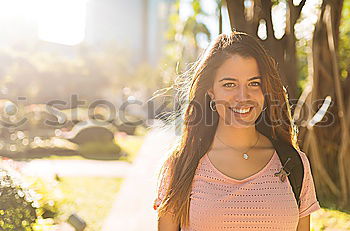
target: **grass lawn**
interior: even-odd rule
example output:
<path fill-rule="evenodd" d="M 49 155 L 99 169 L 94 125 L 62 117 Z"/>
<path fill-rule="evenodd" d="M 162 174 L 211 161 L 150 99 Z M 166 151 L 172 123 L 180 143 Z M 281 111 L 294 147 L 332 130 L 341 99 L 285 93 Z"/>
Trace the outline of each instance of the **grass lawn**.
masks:
<path fill-rule="evenodd" d="M 69 216 L 74 213 L 83 219 L 87 224 L 85 231 L 100 231 L 102 226 L 112 207 L 114 201 L 124 179 L 123 178 L 107 177 L 61 177 L 57 180 L 47 177 L 39 177 L 25 176 L 26 183 L 29 183 L 31 189 L 43 196 L 39 203 L 43 204 L 44 203 L 53 202 L 58 211 L 57 218 L 54 220 L 58 223 L 66 222 Z"/>
<path fill-rule="evenodd" d="M 121 178 L 95 177 L 62 177 L 59 186 L 65 198 L 65 204 L 61 205 L 60 209 L 63 213 L 62 218 L 67 219 L 71 213 L 75 213 L 86 221 L 87 225 L 86 231 L 97 231 L 101 230 L 103 223 L 108 215 L 112 206 L 123 179 Z"/>
<path fill-rule="evenodd" d="M 105 177 L 60 177 L 58 182 L 41 178 L 31 177 L 27 176 L 28 181 L 37 182 L 36 186 L 39 186 L 35 190 L 39 193 L 49 198 L 58 198 L 59 217 L 59 221 L 66 221 L 71 214 L 75 213 L 87 223 L 86 231 L 97 231 L 101 230 L 103 224 L 109 213 L 117 194 L 124 179 L 123 178 Z M 124 134 L 118 134 L 115 139 L 115 141 L 128 155 L 119 159 L 122 161 L 133 162 L 144 141 L 145 134 L 132 136 Z M 74 160 L 86 160 L 86 158 L 79 156 L 59 156 L 55 155 L 43 158 L 43 159 Z M 59 189 L 58 195 L 54 193 L 55 189 Z M 57 182 L 52 185 L 47 182 Z"/>

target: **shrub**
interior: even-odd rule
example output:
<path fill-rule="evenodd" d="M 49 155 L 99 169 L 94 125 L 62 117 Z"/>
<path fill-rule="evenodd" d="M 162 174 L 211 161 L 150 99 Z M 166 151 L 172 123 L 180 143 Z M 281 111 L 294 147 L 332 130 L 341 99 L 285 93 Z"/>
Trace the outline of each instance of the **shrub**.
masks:
<path fill-rule="evenodd" d="M 9 231 L 49 231 L 55 229 L 55 221 L 54 219 L 58 212 L 57 201 L 53 202 L 53 198 L 52 193 L 47 190 L 43 196 L 42 192 L 38 193 L 31 188 L 32 184 L 28 183 L 27 179 L 22 177 L 20 174 L 13 169 L 5 165 L 0 164 L 0 230 Z M 36 182 L 35 187 L 41 184 L 45 182 Z M 41 187 L 44 188 L 48 187 Z"/>
<path fill-rule="evenodd" d="M 79 153 L 86 158 L 93 159 L 109 159 L 114 160 L 119 158 L 121 154 L 121 148 L 115 142 L 111 141 L 109 142 L 90 142 L 79 145 Z"/>
<path fill-rule="evenodd" d="M 37 219 L 37 215 L 36 210 L 39 206 L 38 201 L 37 201 L 40 195 L 36 194 L 34 191 L 27 188 L 16 173 L 10 169 L 0 166 L 0 171 L 0 230 L 13 231 L 26 231 L 33 230 L 33 226 Z"/>

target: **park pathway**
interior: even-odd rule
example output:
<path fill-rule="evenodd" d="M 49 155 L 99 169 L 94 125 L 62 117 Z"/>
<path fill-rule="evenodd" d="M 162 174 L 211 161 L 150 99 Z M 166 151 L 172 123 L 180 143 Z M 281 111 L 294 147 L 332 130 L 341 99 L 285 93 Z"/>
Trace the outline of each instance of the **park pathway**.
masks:
<path fill-rule="evenodd" d="M 51 177 L 55 175 L 64 176 L 69 176 L 104 177 L 120 177 L 122 178 L 127 177 L 131 164 L 125 161 L 113 161 L 91 160 L 69 160 L 71 159 L 63 160 L 39 160 L 32 160 L 28 163 L 24 163 L 21 168 L 21 172 L 25 175 L 34 176 L 42 176 Z"/>
<path fill-rule="evenodd" d="M 106 219 L 102 229 L 102 231 L 116 231 L 120 230 L 127 231 L 152 231 L 157 230 L 157 214 L 155 210 L 153 210 L 153 204 L 156 194 L 156 173 L 167 149 L 173 144 L 177 137 L 173 129 L 168 129 L 166 130 L 155 128 L 150 130 L 133 164 L 129 169 L 129 173 L 127 177 L 124 181 L 118 194 L 113 204 L 113 206 L 109 215 Z"/>

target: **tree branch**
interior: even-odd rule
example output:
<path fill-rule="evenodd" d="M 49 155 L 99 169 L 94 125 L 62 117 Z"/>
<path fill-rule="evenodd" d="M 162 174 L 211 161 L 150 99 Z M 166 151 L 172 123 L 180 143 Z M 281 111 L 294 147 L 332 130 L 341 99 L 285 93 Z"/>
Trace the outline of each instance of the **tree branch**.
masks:
<path fill-rule="evenodd" d="M 297 11 L 296 20 L 300 17 L 302 9 L 304 6 L 306 2 L 306 0 L 302 0 L 297 7 Z"/>

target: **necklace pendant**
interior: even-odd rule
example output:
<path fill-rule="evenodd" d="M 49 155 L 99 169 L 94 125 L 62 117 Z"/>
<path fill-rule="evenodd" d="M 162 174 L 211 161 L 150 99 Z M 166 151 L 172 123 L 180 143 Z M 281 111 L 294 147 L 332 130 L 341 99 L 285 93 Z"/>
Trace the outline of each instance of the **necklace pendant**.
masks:
<path fill-rule="evenodd" d="M 249 156 L 245 153 L 243 154 L 243 158 L 247 160 Z"/>

